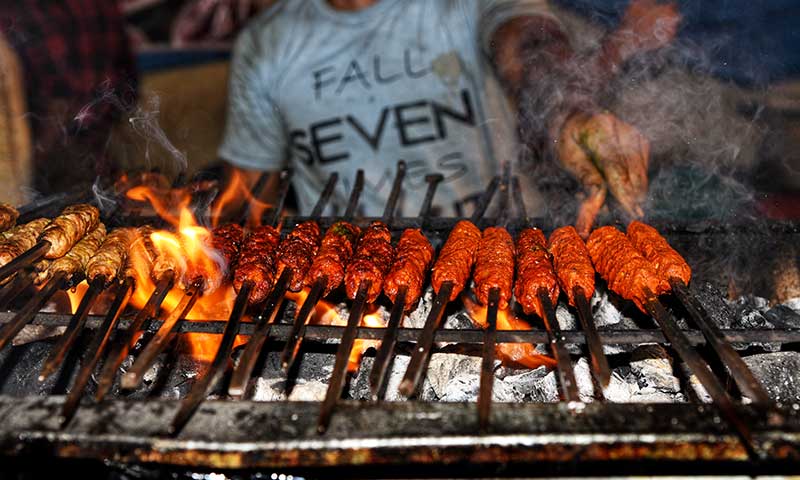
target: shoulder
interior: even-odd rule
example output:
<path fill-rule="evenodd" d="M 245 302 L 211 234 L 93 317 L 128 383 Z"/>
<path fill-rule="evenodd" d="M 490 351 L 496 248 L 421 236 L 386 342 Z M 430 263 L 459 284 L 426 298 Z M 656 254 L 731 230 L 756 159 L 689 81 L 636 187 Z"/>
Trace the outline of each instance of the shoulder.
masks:
<path fill-rule="evenodd" d="M 267 57 L 279 50 L 292 40 L 293 35 L 299 27 L 308 22 L 309 16 L 313 13 L 309 8 L 311 1 L 279 0 L 269 7 L 265 9 L 249 21 L 247 25 L 241 30 L 236 40 L 234 51 L 235 56 L 247 55 L 251 57 Z"/>

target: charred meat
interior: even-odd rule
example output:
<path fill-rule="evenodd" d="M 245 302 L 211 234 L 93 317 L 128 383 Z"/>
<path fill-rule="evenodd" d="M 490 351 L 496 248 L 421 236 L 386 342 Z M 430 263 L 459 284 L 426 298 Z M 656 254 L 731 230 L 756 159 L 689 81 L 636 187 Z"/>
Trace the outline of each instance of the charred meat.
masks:
<path fill-rule="evenodd" d="M 479 302 L 484 305 L 488 304 L 489 292 L 493 289 L 498 288 L 500 295 L 499 308 L 506 309 L 512 295 L 512 290 L 514 278 L 515 247 L 513 239 L 507 230 L 501 227 L 489 227 L 484 230 L 477 252 L 474 276 L 474 293 Z"/>
<path fill-rule="evenodd" d="M 345 289 L 349 298 L 354 299 L 362 282 L 369 280 L 371 284 L 367 295 L 367 303 L 373 303 L 381 293 L 383 281 L 391 266 L 394 259 L 395 251 L 391 241 L 391 234 L 386 224 L 379 221 L 374 221 L 363 231 L 357 245 L 355 253 L 347 267 L 345 277 Z"/>
<path fill-rule="evenodd" d="M 394 303 L 401 287 L 405 287 L 407 291 L 406 296 L 406 305 L 408 309 L 413 309 L 417 304 L 422 293 L 422 289 L 428 269 L 432 262 L 434 251 L 432 245 L 419 229 L 406 229 L 401 236 L 396 249 L 396 258 L 384 281 L 384 292 Z"/>

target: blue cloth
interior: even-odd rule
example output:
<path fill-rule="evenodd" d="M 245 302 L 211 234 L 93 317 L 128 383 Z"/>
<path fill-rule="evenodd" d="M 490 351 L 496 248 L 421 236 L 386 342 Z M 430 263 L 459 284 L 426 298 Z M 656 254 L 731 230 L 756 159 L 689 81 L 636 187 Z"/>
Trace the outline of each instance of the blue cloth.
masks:
<path fill-rule="evenodd" d="M 733 81 L 744 86 L 761 86 L 800 75 L 800 0 L 677 0 L 683 18 L 677 39 L 700 47 L 704 58 L 699 67 L 708 69 L 710 73 L 720 78 Z M 556 4 L 576 11 L 610 27 L 616 26 L 629 0 L 554 0 Z M 687 60 L 691 63 L 697 61 L 688 55 Z"/>

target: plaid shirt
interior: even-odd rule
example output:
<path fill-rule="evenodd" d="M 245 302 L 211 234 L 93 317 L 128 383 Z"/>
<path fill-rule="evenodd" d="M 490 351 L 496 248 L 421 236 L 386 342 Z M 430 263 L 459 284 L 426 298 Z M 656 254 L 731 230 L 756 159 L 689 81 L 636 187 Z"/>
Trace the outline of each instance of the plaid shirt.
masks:
<path fill-rule="evenodd" d="M 81 156 L 93 158 L 94 168 L 104 170 L 103 139 L 107 139 L 113 119 L 120 114 L 120 105 L 131 105 L 135 97 L 135 66 L 125 33 L 123 19 L 115 0 L 15 0 L 0 2 L 0 28 L 17 53 L 23 67 L 32 127 L 39 158 L 42 150 L 67 150 L 77 142 Z M 43 159 L 34 158 L 34 171 Z"/>

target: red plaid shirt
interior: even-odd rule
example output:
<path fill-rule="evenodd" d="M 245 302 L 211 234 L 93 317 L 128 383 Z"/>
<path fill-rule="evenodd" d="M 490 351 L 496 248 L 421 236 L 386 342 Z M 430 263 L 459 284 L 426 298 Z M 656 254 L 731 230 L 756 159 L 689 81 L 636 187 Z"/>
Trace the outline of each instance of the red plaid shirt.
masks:
<path fill-rule="evenodd" d="M 32 127 L 37 147 L 37 156 L 41 157 L 41 150 L 70 148 L 70 143 L 80 142 L 82 155 L 93 158 L 95 170 L 105 165 L 103 152 L 93 151 L 102 146 L 102 141 L 90 138 L 107 138 L 112 121 L 119 114 L 121 105 L 131 105 L 136 91 L 134 62 L 125 34 L 123 18 L 114 0 L 12 0 L 0 2 L 0 29 L 17 52 L 23 67 Z M 34 158 L 34 170 L 42 160 Z"/>

